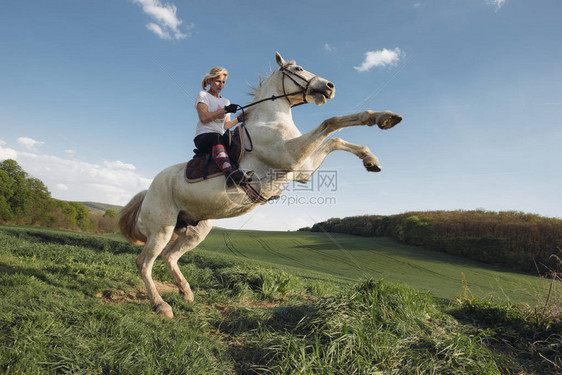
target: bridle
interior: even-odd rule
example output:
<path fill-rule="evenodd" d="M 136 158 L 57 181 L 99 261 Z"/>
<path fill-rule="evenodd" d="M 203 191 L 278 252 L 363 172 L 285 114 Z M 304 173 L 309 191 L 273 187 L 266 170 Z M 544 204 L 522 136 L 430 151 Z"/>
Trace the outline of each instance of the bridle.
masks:
<path fill-rule="evenodd" d="M 250 107 L 261 103 L 267 101 L 274 101 L 281 98 L 286 98 L 290 105 L 293 107 L 308 103 L 306 96 L 308 89 L 313 81 L 318 78 L 318 76 L 314 76 L 309 80 L 297 73 L 291 71 L 283 66 L 282 65 L 279 69 L 283 76 L 282 83 L 283 95 L 273 95 L 268 98 L 262 99 L 244 106 L 238 106 L 238 109 L 242 111 L 242 115 L 245 116 L 244 110 Z M 285 78 L 289 79 L 302 90 L 297 91 L 289 93 L 286 93 L 285 84 Z M 297 94 L 302 94 L 302 102 L 297 104 L 291 104 L 289 97 Z M 242 123 L 242 126 L 246 133 L 249 139 L 250 143 L 250 149 L 245 151 L 252 151 L 253 147 L 253 143 L 246 127 Z M 299 83 L 297 79 L 303 82 L 303 84 Z"/>
<path fill-rule="evenodd" d="M 290 104 L 289 97 L 295 95 L 302 94 L 302 101 L 301 103 L 290 105 L 293 107 L 308 103 L 306 96 L 308 89 L 313 81 L 318 78 L 318 76 L 314 76 L 309 80 L 302 76 L 297 73 L 293 72 L 288 69 L 284 67 L 279 68 L 283 75 L 282 85 L 283 91 L 283 95 L 272 95 L 271 97 L 260 100 L 241 107 L 242 111 L 247 108 L 269 100 L 274 101 L 281 98 L 286 98 L 289 103 Z M 285 78 L 291 79 L 290 80 L 301 89 L 294 92 L 287 93 L 285 87 Z M 298 82 L 298 80 L 302 81 L 302 84 Z"/>
<path fill-rule="evenodd" d="M 318 78 L 318 76 L 314 76 L 309 80 L 300 75 L 296 73 L 291 71 L 284 67 L 280 67 L 280 70 L 283 74 L 282 86 L 283 88 L 283 93 L 286 99 L 290 102 L 288 97 L 294 95 L 302 93 L 302 97 L 303 101 L 298 104 L 292 105 L 292 107 L 308 103 L 306 96 L 308 89 L 313 81 Z M 302 89 L 302 90 L 288 94 L 286 94 L 285 87 L 285 78 L 289 78 L 295 85 Z M 301 80 L 305 85 L 300 84 L 295 78 Z"/>
<path fill-rule="evenodd" d="M 281 98 L 286 98 L 290 105 L 291 103 L 288 97 L 295 95 L 302 94 L 302 102 L 297 104 L 292 104 L 291 107 L 295 107 L 304 104 L 308 103 L 306 96 L 307 91 L 313 81 L 319 77 L 314 75 L 309 81 L 303 76 L 291 71 L 283 66 L 282 65 L 279 69 L 283 75 L 282 84 L 283 91 L 283 95 L 273 95 L 268 98 L 262 99 L 244 106 L 238 106 L 238 109 L 242 111 L 242 115 L 245 116 L 244 110 L 250 107 L 261 103 L 267 101 L 274 101 Z M 285 86 L 285 78 L 289 79 L 302 90 L 297 91 L 289 93 L 286 93 Z M 245 151 L 252 151 L 253 147 L 253 143 L 247 130 L 243 123 L 242 125 L 250 141 L 250 149 Z M 297 79 L 302 81 L 304 84 L 299 83 Z"/>

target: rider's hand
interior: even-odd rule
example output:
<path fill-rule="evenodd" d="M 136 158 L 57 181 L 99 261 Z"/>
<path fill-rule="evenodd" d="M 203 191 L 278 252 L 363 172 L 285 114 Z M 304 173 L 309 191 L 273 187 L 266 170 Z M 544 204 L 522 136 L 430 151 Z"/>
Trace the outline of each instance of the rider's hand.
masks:
<path fill-rule="evenodd" d="M 224 109 L 225 109 L 227 113 L 235 113 L 237 111 L 238 105 L 236 104 L 229 104 L 231 105 L 227 105 Z"/>

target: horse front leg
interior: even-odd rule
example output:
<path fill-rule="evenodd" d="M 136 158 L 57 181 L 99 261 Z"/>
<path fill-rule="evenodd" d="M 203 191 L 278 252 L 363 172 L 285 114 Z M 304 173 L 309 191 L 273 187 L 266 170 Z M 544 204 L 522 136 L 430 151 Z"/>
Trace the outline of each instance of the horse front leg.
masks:
<path fill-rule="evenodd" d="M 324 121 L 319 127 L 321 129 L 329 134 L 335 131 L 346 127 L 363 125 L 372 126 L 376 125 L 381 129 L 386 130 L 391 128 L 397 124 L 402 120 L 402 116 L 401 116 L 389 111 L 377 112 L 368 110 L 366 111 L 350 115 L 333 117 Z"/>
<path fill-rule="evenodd" d="M 317 150 L 312 153 L 302 166 L 300 170 L 294 172 L 294 180 L 302 183 L 306 183 L 317 169 L 321 166 L 326 158 L 331 152 L 339 150 L 352 153 L 362 160 L 365 167 L 368 171 L 375 172 L 381 171 L 379 160 L 374 154 L 372 154 L 368 147 L 350 143 L 339 138 L 332 138 L 323 143 Z"/>
<path fill-rule="evenodd" d="M 401 116 L 388 111 L 381 112 L 367 111 L 345 116 L 339 116 L 333 117 L 322 122 L 318 127 L 307 133 L 299 137 L 286 141 L 285 148 L 292 159 L 291 169 L 298 169 L 321 145 L 328 135 L 340 129 L 347 127 L 364 125 L 371 126 L 376 125 L 383 129 L 390 129 L 402 120 Z M 364 166 L 370 165 L 374 172 L 376 169 L 375 165 L 379 162 L 369 156 L 363 157 L 358 155 L 364 160 L 367 158 L 367 162 Z M 344 145 L 340 143 L 340 147 L 347 148 L 346 151 L 352 152 L 357 155 L 356 152 L 362 153 L 356 147 L 351 147 L 350 144 Z"/>

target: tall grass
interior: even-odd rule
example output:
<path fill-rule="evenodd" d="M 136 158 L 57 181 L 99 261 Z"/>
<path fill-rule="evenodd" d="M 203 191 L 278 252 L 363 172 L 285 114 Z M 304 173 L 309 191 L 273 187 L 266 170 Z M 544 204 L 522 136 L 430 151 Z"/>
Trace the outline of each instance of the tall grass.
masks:
<path fill-rule="evenodd" d="M 400 372 L 407 373 L 498 373 L 500 369 L 496 354 L 480 345 L 480 338 L 464 335 L 456 322 L 437 308 L 430 296 L 397 284 L 391 284 L 380 279 L 366 281 L 356 286 L 351 292 L 325 299 L 316 305 L 313 310 L 302 318 L 290 336 L 269 332 L 262 371 L 277 374 L 363 374 Z"/>
<path fill-rule="evenodd" d="M 0 373 L 15 374 L 39 373 L 206 374 L 360 374 L 387 373 L 422 374 L 524 373 L 553 374 L 560 370 L 560 320 L 548 315 L 538 325 L 515 307 L 470 299 L 452 305 L 436 303 L 429 293 L 378 278 L 365 280 L 351 286 L 327 281 L 322 278 L 297 276 L 287 268 L 281 269 L 247 259 L 195 250 L 183 257 L 180 267 L 192 285 L 196 299 L 192 304 L 183 301 L 177 292 L 165 292 L 162 297 L 174 308 L 175 319 L 163 319 L 152 312 L 134 263 L 139 249 L 107 236 L 93 236 L 37 229 L 0 227 Z M 163 262 L 158 261 L 153 269 L 155 278 L 166 283 L 172 280 Z"/>
<path fill-rule="evenodd" d="M 141 287 L 134 264 L 134 254 L 101 251 L 94 248 L 45 243 L 33 240 L 34 236 L 12 236 L 1 233 L 0 238 L 0 348 L 0 370 L 4 373 L 118 373 L 131 374 L 148 373 L 163 374 L 224 373 L 233 372 L 222 345 L 205 330 L 205 319 L 196 314 L 185 314 L 177 321 L 165 321 L 153 314 L 147 303 L 107 303 L 98 295 L 107 295 L 106 291 L 126 291 Z M 56 243 L 63 234 L 54 236 Z M 76 237 L 69 234 L 70 242 Z"/>

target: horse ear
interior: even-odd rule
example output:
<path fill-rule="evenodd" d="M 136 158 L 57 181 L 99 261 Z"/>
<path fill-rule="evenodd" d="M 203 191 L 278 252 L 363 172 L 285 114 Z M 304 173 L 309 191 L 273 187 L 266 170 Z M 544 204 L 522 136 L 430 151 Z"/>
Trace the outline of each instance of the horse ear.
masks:
<path fill-rule="evenodd" d="M 279 66 L 283 67 L 286 63 L 282 56 L 278 53 L 280 52 L 276 52 L 276 61 Z"/>

